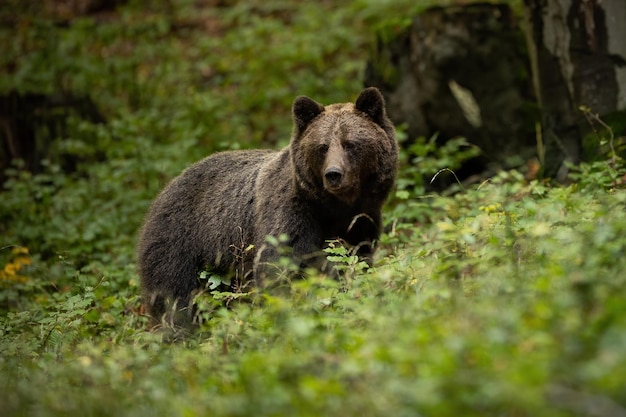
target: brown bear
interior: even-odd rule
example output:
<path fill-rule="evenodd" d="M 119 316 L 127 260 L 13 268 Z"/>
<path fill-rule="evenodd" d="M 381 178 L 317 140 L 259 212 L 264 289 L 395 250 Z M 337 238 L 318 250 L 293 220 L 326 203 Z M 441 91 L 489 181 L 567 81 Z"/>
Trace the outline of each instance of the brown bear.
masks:
<path fill-rule="evenodd" d="M 324 106 L 305 96 L 296 98 L 292 109 L 294 126 L 290 145 L 281 151 L 253 150 L 219 152 L 195 163 L 167 185 L 151 206 L 138 241 L 138 266 L 145 306 L 152 317 L 174 327 L 188 327 L 192 320 L 193 295 L 199 288 L 199 272 L 207 268 L 216 273 L 244 272 L 237 278 L 258 283 L 272 276 L 270 265 L 279 258 L 279 247 L 267 243 L 267 236 L 286 236 L 290 255 L 299 266 L 315 266 L 330 273 L 322 251 L 328 240 L 339 239 L 357 248 L 358 256 L 368 259 L 381 228 L 381 209 L 395 181 L 398 153 L 394 128 L 387 116 L 383 97 L 376 88 L 368 88 L 362 91 L 355 102 Z"/>

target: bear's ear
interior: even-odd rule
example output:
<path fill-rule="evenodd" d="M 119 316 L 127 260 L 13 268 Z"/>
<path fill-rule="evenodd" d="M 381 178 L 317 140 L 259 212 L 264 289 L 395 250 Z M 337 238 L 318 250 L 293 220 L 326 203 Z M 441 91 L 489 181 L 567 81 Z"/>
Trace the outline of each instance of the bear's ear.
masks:
<path fill-rule="evenodd" d="M 294 101 L 292 108 L 293 119 L 297 134 L 301 134 L 306 128 L 312 120 L 324 111 L 324 106 L 320 104 L 308 97 L 304 96 L 299 96 Z"/>
<path fill-rule="evenodd" d="M 384 124 L 386 117 L 385 102 L 383 96 L 377 88 L 373 87 L 369 87 L 362 91 L 356 100 L 355 105 L 356 109 L 368 115 L 373 121 L 382 126 Z"/>

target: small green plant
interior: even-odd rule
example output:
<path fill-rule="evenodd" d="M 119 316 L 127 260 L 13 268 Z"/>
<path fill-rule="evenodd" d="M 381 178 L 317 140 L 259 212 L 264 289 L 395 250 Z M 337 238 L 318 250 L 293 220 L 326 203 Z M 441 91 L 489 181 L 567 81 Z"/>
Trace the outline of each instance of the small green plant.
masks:
<path fill-rule="evenodd" d="M 427 192 L 427 188 L 439 175 L 446 174 L 451 175 L 457 182 L 451 186 L 452 190 L 464 190 L 454 171 L 459 168 L 465 161 L 479 155 L 480 151 L 462 138 L 451 139 L 442 145 L 437 144 L 437 136 L 428 139 L 419 138 L 414 142 L 401 146 L 401 161 L 395 196 L 389 203 L 391 215 L 387 216 L 393 220 L 390 225 L 390 233 L 382 237 L 382 241 L 388 243 L 397 243 L 405 241 L 410 234 L 416 224 L 422 224 L 431 221 L 429 220 L 444 208 L 440 205 L 441 195 Z M 407 140 L 400 133 L 400 144 Z"/>
<path fill-rule="evenodd" d="M 618 154 L 615 147 L 615 136 L 612 128 L 601 119 L 598 114 L 592 112 L 591 109 L 585 106 L 581 106 L 580 110 L 584 115 L 596 136 L 597 148 L 595 152 L 599 156 L 590 161 L 581 163 L 570 167 L 571 171 L 570 178 L 580 185 L 582 188 L 592 190 L 598 187 L 606 189 L 610 189 L 618 187 L 623 187 L 626 183 L 626 163 L 623 157 Z M 600 129 L 596 128 L 600 125 Z"/>
<path fill-rule="evenodd" d="M 480 154 L 480 150 L 471 144 L 464 138 L 454 138 L 442 144 L 437 143 L 437 135 L 429 139 L 419 138 L 412 142 L 406 143 L 402 147 L 401 158 L 402 162 L 397 187 L 400 198 L 407 197 L 412 194 L 419 196 L 425 194 L 427 185 L 432 183 L 434 178 L 444 172 L 453 172 L 461 167 L 464 162 Z M 407 140 L 401 139 L 401 144 Z"/>
<path fill-rule="evenodd" d="M 210 273 L 210 271 L 200 271 L 199 278 L 201 281 L 206 280 L 206 286 L 210 290 L 214 290 L 221 286 L 231 287 L 231 279 L 223 277 L 219 275 Z"/>
<path fill-rule="evenodd" d="M 327 242 L 328 245 L 324 249 L 327 259 L 346 281 L 352 280 L 356 275 L 365 271 L 369 268 L 369 264 L 361 259 L 357 254 L 358 246 L 352 247 L 347 247 L 345 243 L 340 241 L 335 240 Z"/>

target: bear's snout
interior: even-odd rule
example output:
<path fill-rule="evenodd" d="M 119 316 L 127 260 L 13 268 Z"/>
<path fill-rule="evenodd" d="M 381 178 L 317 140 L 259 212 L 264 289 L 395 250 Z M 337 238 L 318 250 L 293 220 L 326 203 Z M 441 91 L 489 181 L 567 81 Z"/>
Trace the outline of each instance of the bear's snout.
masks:
<path fill-rule="evenodd" d="M 323 172 L 323 181 L 325 190 L 336 197 L 338 199 L 351 205 L 357 196 L 358 186 L 355 182 L 351 171 L 339 165 L 334 164 L 327 167 Z"/>
<path fill-rule="evenodd" d="M 338 167 L 330 167 L 325 171 L 324 175 L 326 180 L 330 186 L 335 187 L 341 184 L 342 176 L 343 178 L 344 173 L 342 169 Z"/>

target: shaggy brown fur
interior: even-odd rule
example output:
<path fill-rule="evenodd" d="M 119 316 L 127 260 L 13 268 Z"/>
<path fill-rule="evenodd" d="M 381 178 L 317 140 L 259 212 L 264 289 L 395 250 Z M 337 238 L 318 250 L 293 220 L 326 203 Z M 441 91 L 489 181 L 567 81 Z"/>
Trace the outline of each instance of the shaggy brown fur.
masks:
<path fill-rule="evenodd" d="M 324 258 L 321 251 L 327 240 L 340 239 L 359 247 L 359 255 L 366 258 L 371 257 L 372 243 L 379 235 L 381 224 L 381 208 L 395 181 L 398 150 L 393 126 L 387 117 L 383 97 L 376 88 L 368 88 L 361 93 L 355 103 L 335 104 L 325 107 L 307 97 L 298 97 L 293 104 L 294 129 L 290 145 L 281 151 L 252 150 L 216 153 L 191 166 L 169 184 L 155 200 L 147 216 L 138 244 L 138 262 L 144 301 L 150 315 L 157 320 L 164 318 L 175 326 L 187 327 L 192 319 L 192 297 L 199 286 L 198 271 L 207 268 L 219 273 L 243 272 L 239 279 L 261 282 L 271 275 L 271 264 L 278 259 L 279 248 L 266 244 L 266 236 L 287 235 L 292 258 L 298 263 L 324 269 Z"/>

